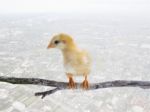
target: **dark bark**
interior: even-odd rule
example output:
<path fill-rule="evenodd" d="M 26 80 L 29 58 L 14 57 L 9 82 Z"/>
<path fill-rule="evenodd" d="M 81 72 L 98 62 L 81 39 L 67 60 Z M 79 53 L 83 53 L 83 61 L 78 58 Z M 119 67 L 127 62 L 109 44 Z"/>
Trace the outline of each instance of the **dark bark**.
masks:
<path fill-rule="evenodd" d="M 59 90 L 68 89 L 69 89 L 68 87 L 68 83 L 66 82 L 61 82 L 50 80 L 41 79 L 37 78 L 24 78 L 8 77 L 0 76 L 0 80 L 1 82 L 5 82 L 13 84 L 31 84 L 35 85 L 48 86 L 55 87 L 54 89 L 47 91 L 35 93 L 36 96 L 42 96 L 43 99 L 46 95 L 48 95 L 54 93 Z M 116 81 L 111 81 L 96 83 L 90 83 L 90 88 L 89 86 L 88 90 L 94 90 L 102 88 L 119 87 L 139 87 L 143 89 L 149 89 L 150 87 L 150 81 L 142 81 L 126 80 L 114 80 Z M 78 89 L 81 88 L 81 83 L 76 83 L 77 87 L 74 89 Z"/>

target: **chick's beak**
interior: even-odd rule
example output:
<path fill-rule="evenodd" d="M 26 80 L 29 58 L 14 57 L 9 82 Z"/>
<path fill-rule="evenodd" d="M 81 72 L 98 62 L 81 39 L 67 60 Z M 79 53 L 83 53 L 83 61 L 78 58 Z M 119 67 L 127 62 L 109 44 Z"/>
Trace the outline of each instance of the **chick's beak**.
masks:
<path fill-rule="evenodd" d="M 55 46 L 54 45 L 50 43 L 47 47 L 47 49 L 54 48 Z"/>

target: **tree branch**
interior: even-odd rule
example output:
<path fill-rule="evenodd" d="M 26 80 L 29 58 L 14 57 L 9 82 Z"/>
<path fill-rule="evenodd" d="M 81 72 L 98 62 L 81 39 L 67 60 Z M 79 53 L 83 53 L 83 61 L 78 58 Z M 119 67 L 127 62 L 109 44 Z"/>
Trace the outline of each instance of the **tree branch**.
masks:
<path fill-rule="evenodd" d="M 35 93 L 36 96 L 42 96 L 43 99 L 46 95 L 48 95 L 54 93 L 59 90 L 68 89 L 69 89 L 68 87 L 68 83 L 66 82 L 61 82 L 50 80 L 41 79 L 37 78 L 24 78 L 8 77 L 0 76 L 0 80 L 1 82 L 5 82 L 13 84 L 31 84 L 35 85 L 48 86 L 54 87 L 56 88 L 48 91 Z M 111 81 L 96 83 L 90 83 L 90 86 L 88 90 L 93 90 L 102 88 L 119 87 L 139 87 L 143 89 L 149 89 L 150 87 L 150 81 L 141 81 L 125 80 L 114 80 L 116 81 Z M 81 83 L 76 83 L 77 87 L 76 89 L 82 88 L 81 87 Z"/>
<path fill-rule="evenodd" d="M 58 88 L 53 89 L 48 91 L 40 92 L 35 93 L 35 96 L 43 96 L 41 98 L 43 99 L 45 96 L 56 92 L 57 91 L 61 89 Z"/>

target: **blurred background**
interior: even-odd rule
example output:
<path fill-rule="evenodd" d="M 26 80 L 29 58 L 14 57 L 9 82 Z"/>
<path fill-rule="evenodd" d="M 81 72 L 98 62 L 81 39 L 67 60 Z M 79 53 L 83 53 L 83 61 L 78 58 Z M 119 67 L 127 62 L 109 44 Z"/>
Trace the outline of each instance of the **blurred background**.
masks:
<path fill-rule="evenodd" d="M 84 12 L 85 13 L 96 13 L 103 12 L 101 13 L 112 12 L 121 12 L 119 11 L 127 12 L 125 11 L 132 12 L 140 12 L 144 11 L 145 13 L 149 11 L 150 8 L 149 7 L 150 1 L 148 0 L 43 0 L 12 0 L 14 1 L 8 0 L 0 0 L 0 13 L 28 13 L 51 12 L 56 13 L 61 12 L 69 12 L 74 13 L 72 12 L 80 13 Z"/>
<path fill-rule="evenodd" d="M 0 76 L 27 77 L 41 78 L 59 81 L 67 81 L 67 78 L 64 72 L 62 56 L 60 51 L 55 49 L 47 50 L 46 48 L 50 40 L 53 35 L 62 32 L 66 33 L 72 36 L 80 48 L 88 50 L 92 56 L 93 62 L 92 71 L 89 77 L 90 83 L 100 82 L 114 80 L 150 80 L 150 4 L 150 0 L 0 0 Z M 35 97 L 33 93 L 52 89 L 51 87 L 47 87 L 28 85 L 13 85 L 2 82 L 0 84 L 0 112 L 69 112 L 100 112 L 149 112 L 150 108 L 150 96 L 149 94 L 150 90 L 145 90 L 138 88 L 115 88 L 101 89 L 93 91 L 73 90 L 68 90 L 60 91 L 48 96 L 44 99 L 40 99 L 40 97 Z M 76 77 L 75 80 L 79 82 L 83 81 L 83 77 Z"/>

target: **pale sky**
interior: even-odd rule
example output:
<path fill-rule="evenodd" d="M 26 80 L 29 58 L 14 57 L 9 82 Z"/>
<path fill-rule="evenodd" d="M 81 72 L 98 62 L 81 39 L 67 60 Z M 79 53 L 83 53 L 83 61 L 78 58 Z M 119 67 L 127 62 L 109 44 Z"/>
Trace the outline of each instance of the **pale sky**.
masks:
<path fill-rule="evenodd" d="M 96 12 L 104 10 L 119 10 L 117 9 L 125 10 L 129 9 L 130 10 L 143 10 L 143 8 L 147 8 L 150 7 L 150 0 L 0 0 L 0 13 L 14 13 L 31 12 Z"/>

